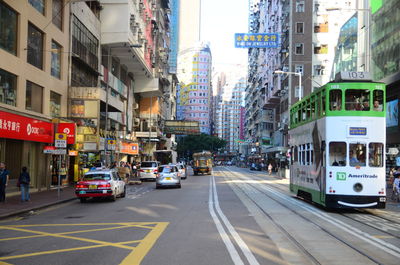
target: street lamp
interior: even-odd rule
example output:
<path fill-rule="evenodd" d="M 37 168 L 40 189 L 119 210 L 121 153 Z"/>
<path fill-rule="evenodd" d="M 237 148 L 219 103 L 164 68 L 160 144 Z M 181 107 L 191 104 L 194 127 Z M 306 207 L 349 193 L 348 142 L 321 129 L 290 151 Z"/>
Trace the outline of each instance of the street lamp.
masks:
<path fill-rule="evenodd" d="M 287 72 L 279 70 L 276 70 L 272 73 L 277 74 L 290 74 L 297 75 L 299 78 L 299 100 L 303 99 L 302 98 L 302 73 L 300 72 Z"/>

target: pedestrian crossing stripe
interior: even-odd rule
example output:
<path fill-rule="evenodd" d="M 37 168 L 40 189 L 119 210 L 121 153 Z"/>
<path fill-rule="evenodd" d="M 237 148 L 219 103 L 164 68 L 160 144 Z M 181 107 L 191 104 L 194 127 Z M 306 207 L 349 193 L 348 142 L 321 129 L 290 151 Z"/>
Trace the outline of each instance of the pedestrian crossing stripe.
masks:
<path fill-rule="evenodd" d="M 169 223 L 167 222 L 131 222 L 123 223 L 93 223 L 71 224 L 47 224 L 25 225 L 6 225 L 0 226 L 0 230 L 9 230 L 33 234 L 35 235 L 4 238 L 0 238 L 0 242 L 41 237 L 51 237 L 75 240 L 94 244 L 93 245 L 71 248 L 53 250 L 36 252 L 10 256 L 4 256 L 0 257 L 0 265 L 8 264 L 3 261 L 14 259 L 36 256 L 83 250 L 87 249 L 105 247 L 113 247 L 130 250 L 131 251 L 122 262 L 121 265 L 132 264 L 140 264 L 143 259 L 167 227 Z M 91 239 L 80 236 L 72 236 L 75 234 L 99 231 L 123 229 L 131 229 L 133 228 L 140 228 L 149 230 L 145 237 L 139 240 L 126 241 L 117 243 Z M 88 226 L 110 226 L 108 227 L 94 228 L 90 229 L 55 233 L 47 232 L 36 230 L 33 228 L 44 227 L 85 227 Z M 130 244 L 138 244 L 134 246 L 130 246 Z"/>

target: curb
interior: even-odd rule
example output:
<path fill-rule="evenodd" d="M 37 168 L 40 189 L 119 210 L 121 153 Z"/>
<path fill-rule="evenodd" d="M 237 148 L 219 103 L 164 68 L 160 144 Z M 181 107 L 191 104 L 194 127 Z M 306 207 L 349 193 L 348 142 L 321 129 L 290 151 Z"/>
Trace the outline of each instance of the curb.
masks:
<path fill-rule="evenodd" d="M 64 203 L 78 199 L 77 197 L 73 197 L 75 198 L 70 198 L 53 202 L 36 206 L 35 206 L 31 208 L 13 212 L 1 215 L 0 216 L 0 220 L 5 219 L 19 215 L 25 214 L 30 212 L 31 211 L 39 210 L 45 208 L 56 205 Z"/>

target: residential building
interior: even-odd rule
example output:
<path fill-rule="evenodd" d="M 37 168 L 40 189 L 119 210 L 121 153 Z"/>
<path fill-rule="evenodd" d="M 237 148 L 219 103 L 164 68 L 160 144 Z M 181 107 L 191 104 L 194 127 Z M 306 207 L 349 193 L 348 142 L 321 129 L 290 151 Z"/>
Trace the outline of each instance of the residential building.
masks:
<path fill-rule="evenodd" d="M 19 1 L 11 0 L 0 0 L 0 138 L 0 161 L 5 162 L 7 167 L 10 171 L 11 183 L 15 182 L 22 166 L 27 166 L 31 177 L 31 186 L 38 189 L 49 188 L 51 184 L 51 176 L 52 156 L 43 152 L 45 145 L 53 145 L 55 128 L 53 119 L 67 116 L 68 83 L 69 31 L 69 6 L 62 0 L 41 0 L 35 1 L 23 0 Z"/>

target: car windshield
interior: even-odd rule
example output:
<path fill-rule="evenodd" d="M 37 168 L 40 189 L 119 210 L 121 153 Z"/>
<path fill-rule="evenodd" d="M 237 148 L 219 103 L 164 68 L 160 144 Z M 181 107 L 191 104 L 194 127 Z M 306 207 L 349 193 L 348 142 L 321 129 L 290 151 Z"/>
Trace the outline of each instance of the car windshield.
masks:
<path fill-rule="evenodd" d="M 85 175 L 83 180 L 87 181 L 94 180 L 110 180 L 111 178 L 110 174 L 100 173 L 96 174 L 89 174 Z"/>
<path fill-rule="evenodd" d="M 141 165 L 142 168 L 151 167 L 157 167 L 157 163 L 155 162 L 142 162 Z"/>
<path fill-rule="evenodd" d="M 158 170 L 159 173 L 170 173 L 175 172 L 174 167 L 168 166 L 164 166 L 166 167 L 159 167 Z"/>

